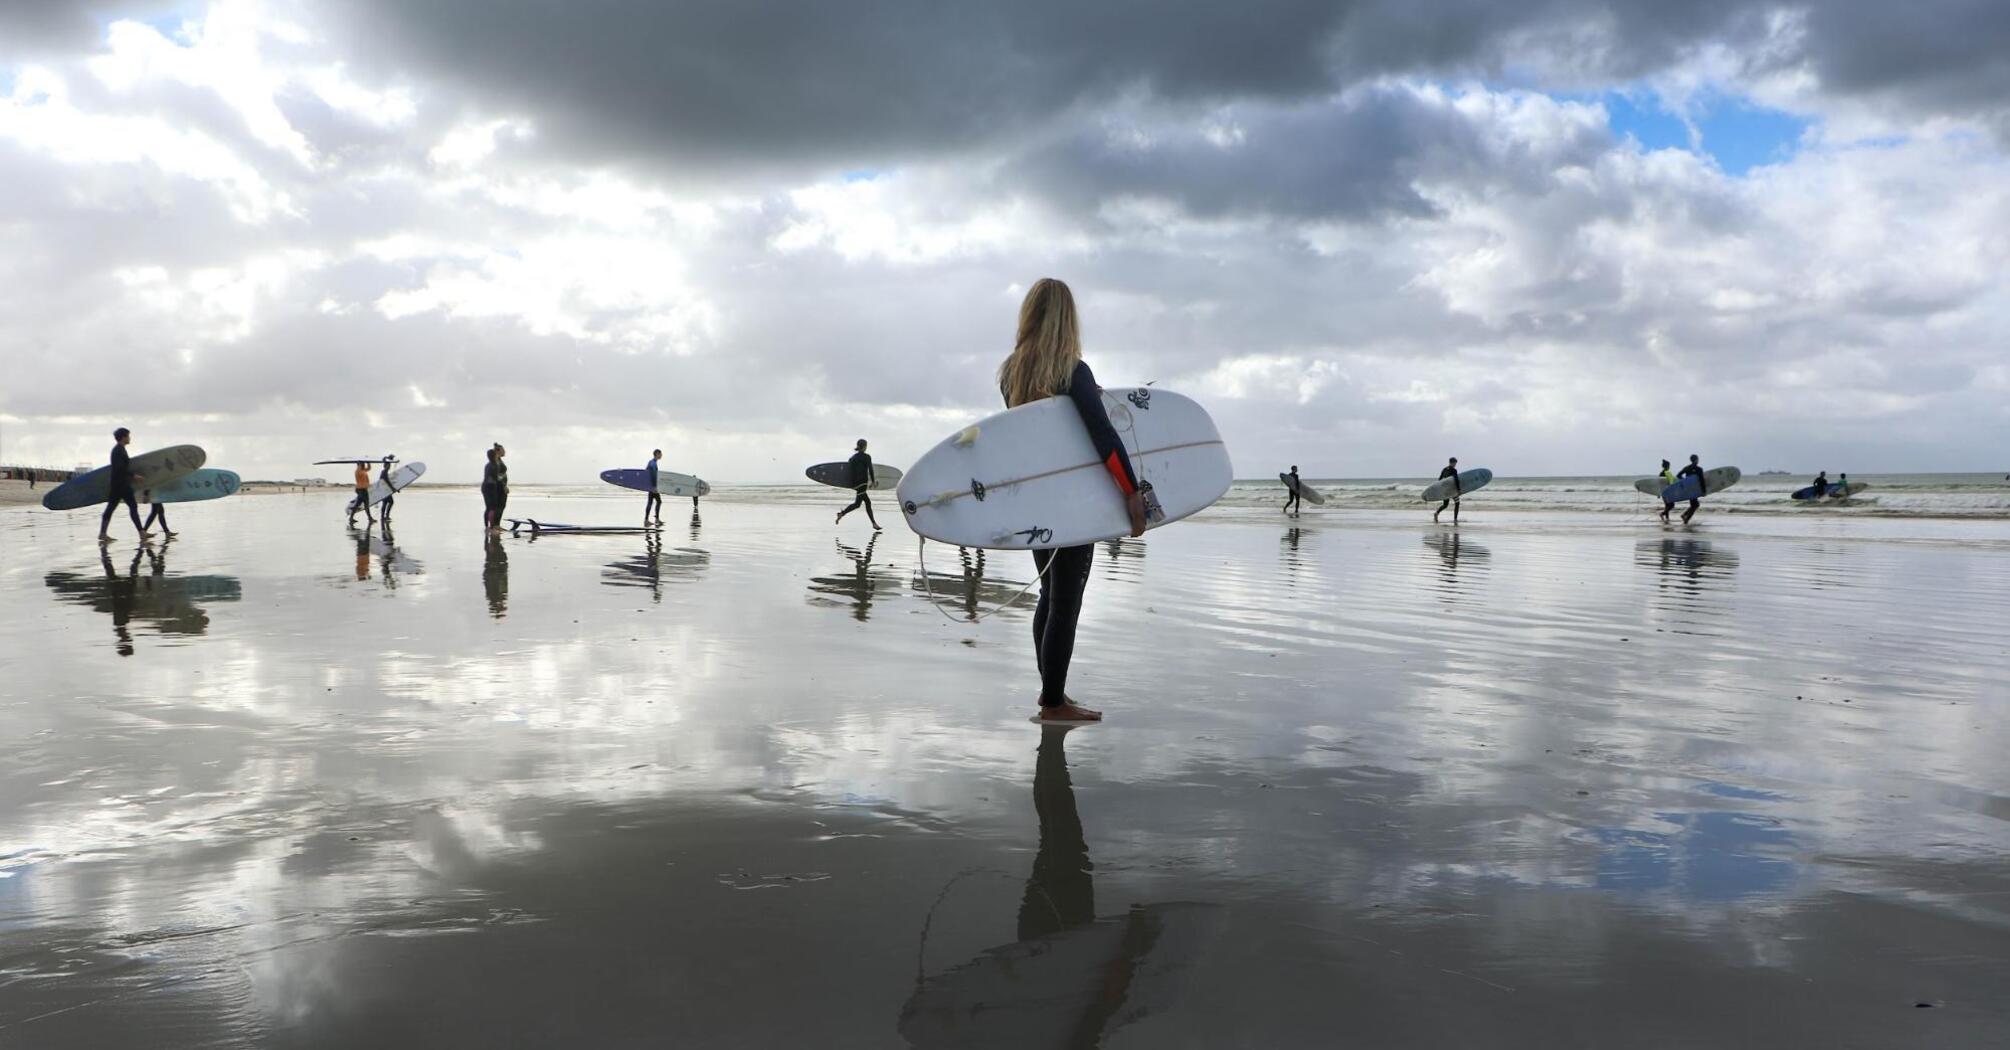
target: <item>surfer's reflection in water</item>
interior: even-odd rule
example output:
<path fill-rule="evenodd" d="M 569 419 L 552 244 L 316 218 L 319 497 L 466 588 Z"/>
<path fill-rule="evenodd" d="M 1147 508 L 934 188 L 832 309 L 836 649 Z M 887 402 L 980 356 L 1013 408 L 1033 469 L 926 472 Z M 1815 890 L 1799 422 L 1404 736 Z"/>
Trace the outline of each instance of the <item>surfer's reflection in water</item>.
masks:
<path fill-rule="evenodd" d="M 689 535 L 691 540 L 695 542 L 700 538 L 702 520 L 697 505 L 697 500 L 694 496 L 693 501 L 694 505 L 689 524 Z"/>
<path fill-rule="evenodd" d="M 654 602 L 661 603 L 663 596 L 663 585 L 666 574 L 674 582 L 679 579 L 691 579 L 709 567 L 709 553 L 695 548 L 665 549 L 659 533 L 644 534 L 644 548 L 642 553 L 609 563 L 602 569 L 602 583 L 614 586 L 641 587 L 648 589 Z"/>
<path fill-rule="evenodd" d="M 508 559 L 505 547 L 499 535 L 491 534 L 486 538 L 484 567 L 482 576 L 484 591 L 489 611 L 492 617 L 498 620 L 505 617 L 508 593 Z"/>
<path fill-rule="evenodd" d="M 1455 532 L 1441 532 L 1428 535 L 1423 538 L 1424 545 L 1436 553 L 1440 559 L 1438 595 L 1445 604 L 1455 604 L 1463 600 L 1464 596 L 1458 585 L 1461 558 L 1470 566 L 1475 564 L 1484 567 L 1490 555 L 1488 548 Z"/>
<path fill-rule="evenodd" d="M 899 581 L 889 575 L 873 571 L 873 556 L 879 534 L 873 533 L 862 552 L 841 542 L 834 543 L 838 552 L 853 563 L 855 569 L 851 574 L 813 577 L 809 585 L 811 603 L 821 605 L 849 604 L 855 619 L 863 623 L 868 619 L 873 602 L 880 593 L 896 591 L 901 587 Z M 846 599 L 843 603 L 831 599 Z"/>
<path fill-rule="evenodd" d="M 1287 585 L 1295 585 L 1303 565 L 1303 560 L 1301 552 L 1302 530 L 1298 527 L 1294 526 L 1286 529 L 1280 541 L 1281 548 L 1280 553 L 1285 570 Z"/>
<path fill-rule="evenodd" d="M 977 622 L 982 616 L 997 615 L 1010 618 L 1029 614 L 1027 603 L 1014 600 L 1023 597 L 1028 583 L 987 577 L 986 551 L 981 548 L 958 547 L 960 575 L 916 569 L 913 586 L 916 594 L 924 600 L 932 600 L 945 609 L 960 608 L 968 622 Z M 992 608 L 989 614 L 983 611 L 986 604 Z"/>
<path fill-rule="evenodd" d="M 136 550 L 125 575 L 120 574 L 108 551 L 100 550 L 101 575 L 55 571 L 45 575 L 45 585 L 62 601 L 85 605 L 112 616 L 115 649 L 122 657 L 135 655 L 134 624 L 149 624 L 160 634 L 198 635 L 207 631 L 209 616 L 197 603 L 205 601 L 239 601 L 242 586 L 236 577 L 215 575 L 171 576 L 166 573 L 167 552 L 145 544 Z"/>
<path fill-rule="evenodd" d="M 1195 904 L 1138 905 L 1121 916 L 1097 919 L 1093 867 L 1067 766 L 1064 744 L 1074 725 L 1043 725 L 1033 788 L 1039 823 L 1038 848 L 1022 891 L 1013 943 L 987 950 L 969 962 L 932 977 L 922 973 L 899 1021 L 900 1034 L 917 1047 L 1095 1047 L 1116 1028 L 1178 1001 L 1178 972 L 1198 957 L 1212 908 Z"/>

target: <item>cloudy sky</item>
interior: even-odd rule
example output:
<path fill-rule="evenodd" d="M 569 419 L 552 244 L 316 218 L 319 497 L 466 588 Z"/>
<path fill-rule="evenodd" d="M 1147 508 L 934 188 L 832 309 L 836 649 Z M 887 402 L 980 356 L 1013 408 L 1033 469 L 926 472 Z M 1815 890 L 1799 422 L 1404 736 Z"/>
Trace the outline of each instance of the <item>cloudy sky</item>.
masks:
<path fill-rule="evenodd" d="M 111 426 L 132 425 L 142 447 L 193 441 L 248 477 L 301 477 L 316 457 L 388 452 L 428 461 L 442 480 L 473 480 L 488 441 L 507 443 L 519 481 L 576 481 L 665 447 L 667 464 L 721 481 L 786 481 L 864 435 L 895 465 L 996 404 L 993 376 L 1032 278 L 1065 278 L 1083 303 L 1087 356 L 1106 383 L 1158 381 L 1210 406 L 1245 477 L 1296 463 L 1316 476 L 1423 475 L 1451 454 L 1506 474 L 1630 473 L 1691 451 L 1752 469 L 2005 469 L 2010 447 L 2010 9 L 1997 0 L 1835 0 L 1807 6 L 1653 0 L 1052 1 L 350 0 L 193 3 L 0 1 L 0 461 L 65 465 L 103 459 Z"/>

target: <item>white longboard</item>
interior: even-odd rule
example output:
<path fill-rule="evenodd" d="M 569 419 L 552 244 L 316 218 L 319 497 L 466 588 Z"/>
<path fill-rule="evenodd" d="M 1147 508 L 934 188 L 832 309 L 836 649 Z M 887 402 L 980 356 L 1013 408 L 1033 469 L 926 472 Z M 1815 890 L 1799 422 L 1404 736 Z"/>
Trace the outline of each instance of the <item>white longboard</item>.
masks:
<path fill-rule="evenodd" d="M 1123 497 L 1098 456 L 1072 400 L 1058 396 L 996 414 L 942 441 L 910 467 L 896 490 L 909 527 L 927 538 L 962 546 L 997 549 L 1047 549 L 1073 546 L 1130 535 L 1129 521 Z M 1198 512 L 1225 495 L 1233 477 L 1229 454 L 1211 418 L 1195 401 L 1169 390 L 1142 388 L 1104 388 L 1101 399 L 1141 481 L 1151 484 L 1164 515 L 1147 526 L 1154 529 Z"/>
<path fill-rule="evenodd" d="M 427 469 L 423 462 L 413 462 L 393 470 L 386 479 L 377 480 L 370 487 L 368 497 L 370 504 L 375 505 L 407 487 L 419 478 Z"/>

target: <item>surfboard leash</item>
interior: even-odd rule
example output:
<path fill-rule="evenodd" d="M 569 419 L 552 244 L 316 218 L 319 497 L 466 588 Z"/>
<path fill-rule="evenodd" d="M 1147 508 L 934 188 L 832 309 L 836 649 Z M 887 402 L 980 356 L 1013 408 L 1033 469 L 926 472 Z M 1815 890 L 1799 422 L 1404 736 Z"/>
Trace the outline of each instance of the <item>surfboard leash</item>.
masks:
<path fill-rule="evenodd" d="M 950 615 L 936 599 L 932 589 L 932 579 L 926 568 L 925 557 L 926 537 L 918 535 L 918 561 L 930 605 L 936 609 L 953 624 L 978 623 L 1015 604 L 1029 592 L 1033 586 L 1041 581 L 1054 562 L 1052 558 L 1048 560 L 1047 567 L 1040 570 L 1020 591 L 993 610 L 981 614 L 972 613 L 967 621 L 960 620 Z"/>

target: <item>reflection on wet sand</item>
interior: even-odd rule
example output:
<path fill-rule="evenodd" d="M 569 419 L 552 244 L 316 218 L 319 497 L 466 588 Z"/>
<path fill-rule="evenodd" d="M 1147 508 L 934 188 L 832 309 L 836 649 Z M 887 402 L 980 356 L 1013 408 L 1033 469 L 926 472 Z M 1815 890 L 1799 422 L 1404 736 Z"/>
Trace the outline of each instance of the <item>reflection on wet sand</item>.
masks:
<path fill-rule="evenodd" d="M 1659 606 L 1676 617 L 1683 626 L 1674 630 L 1679 634 L 1721 635 L 1721 614 L 1730 594 L 1740 556 L 1733 549 L 1716 547 L 1710 540 L 1668 537 L 1657 541 L 1642 541 L 1635 546 L 1636 564 L 1654 568 L 1657 572 L 1657 591 L 1666 601 Z"/>
<path fill-rule="evenodd" d="M 1017 908 L 1016 939 L 935 976 L 921 976 L 898 1021 L 900 1034 L 916 1047 L 1096 1048 L 1108 1033 L 1179 1001 L 1182 970 L 1202 956 L 1212 908 L 1196 904 L 1131 905 L 1122 916 L 1097 917 L 1093 869 L 1063 748 L 1070 726 L 1042 726 L 1033 790 L 1039 824 L 1038 847 Z"/>
<path fill-rule="evenodd" d="M 1280 558 L 1284 567 L 1287 583 L 1296 583 L 1304 566 L 1304 556 L 1301 548 L 1304 530 L 1297 526 L 1290 526 L 1285 529 L 1280 541 Z"/>
<path fill-rule="evenodd" d="M 659 534 L 645 534 L 643 552 L 609 563 L 602 570 L 602 582 L 610 586 L 641 587 L 650 590 L 653 601 L 660 602 L 666 577 L 673 582 L 694 579 L 710 565 L 710 555 L 707 551 L 688 547 L 665 550 Z"/>
<path fill-rule="evenodd" d="M 851 574 L 813 577 L 809 583 L 809 604 L 851 608 L 855 620 L 862 622 L 868 620 L 873 602 L 880 597 L 897 593 L 902 589 L 899 579 L 889 570 L 876 570 L 873 566 L 873 552 L 880 536 L 875 532 L 862 551 L 839 541 L 834 541 L 838 553 L 854 565 Z"/>
<path fill-rule="evenodd" d="M 1462 537 L 1458 531 L 1439 531 L 1423 536 L 1423 544 L 1439 556 L 1440 563 L 1436 576 L 1435 590 L 1441 601 L 1447 604 L 1461 604 L 1469 601 L 1471 596 L 1460 587 L 1460 563 L 1463 558 L 1468 570 L 1486 568 L 1491 552 L 1486 546 L 1476 541 Z"/>
<path fill-rule="evenodd" d="M 1121 537 L 1103 542 L 1096 563 L 1100 568 L 1102 576 L 1109 579 L 1141 579 L 1144 572 L 1144 563 L 1148 547 L 1143 538 Z"/>
<path fill-rule="evenodd" d="M 201 635 L 208 629 L 209 615 L 198 603 L 239 601 L 242 595 L 239 578 L 227 575 L 176 576 L 167 574 L 169 544 L 158 548 L 143 544 L 135 552 L 125 574 L 121 576 L 108 551 L 100 549 L 101 575 L 53 571 L 44 577 L 45 585 L 62 601 L 88 606 L 111 616 L 117 652 L 123 656 L 132 656 L 135 646 L 131 626 L 136 620 L 164 635 Z"/>
<path fill-rule="evenodd" d="M 501 619 L 506 615 L 508 590 L 508 555 L 500 536 L 492 534 L 486 537 L 482 575 L 483 589 L 490 615 L 495 619 Z"/>
<path fill-rule="evenodd" d="M 1030 615 L 1036 596 L 1026 593 L 1028 582 L 986 576 L 987 554 L 986 550 L 958 547 L 959 573 L 954 575 L 940 571 L 916 572 L 912 585 L 917 596 L 927 602 L 933 594 L 934 602 L 946 611 L 960 610 L 969 621 L 997 614 L 1009 616 Z"/>
<path fill-rule="evenodd" d="M 369 582 L 374 574 L 386 591 L 395 591 L 399 585 L 399 576 L 419 575 L 423 570 L 421 563 L 403 552 L 390 529 L 383 526 L 381 535 L 377 532 L 381 524 L 348 529 L 355 546 L 354 582 Z"/>

